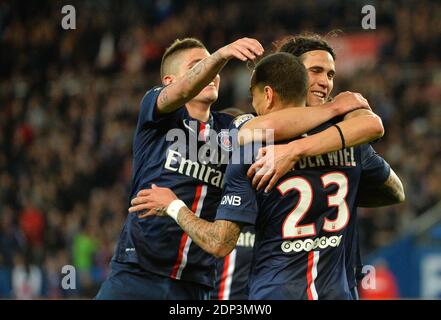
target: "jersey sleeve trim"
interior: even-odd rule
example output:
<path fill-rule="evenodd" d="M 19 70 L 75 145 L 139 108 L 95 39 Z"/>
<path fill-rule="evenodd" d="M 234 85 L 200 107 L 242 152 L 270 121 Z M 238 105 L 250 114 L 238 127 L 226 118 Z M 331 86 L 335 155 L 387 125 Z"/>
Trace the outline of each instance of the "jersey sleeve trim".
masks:
<path fill-rule="evenodd" d="M 215 220 L 225 220 L 229 221 L 254 225 L 256 220 L 256 213 L 250 210 L 245 210 L 238 208 L 239 209 L 229 208 L 218 208 Z"/>

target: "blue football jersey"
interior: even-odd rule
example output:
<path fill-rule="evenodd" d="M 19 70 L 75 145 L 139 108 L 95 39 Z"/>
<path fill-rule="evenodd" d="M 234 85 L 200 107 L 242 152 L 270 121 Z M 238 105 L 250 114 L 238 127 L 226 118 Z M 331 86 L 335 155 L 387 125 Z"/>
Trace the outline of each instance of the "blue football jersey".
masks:
<path fill-rule="evenodd" d="M 215 289 L 211 292 L 211 299 L 216 300 L 248 300 L 248 282 L 253 254 L 253 249 L 255 238 L 255 231 L 253 226 L 249 225 L 242 228 L 236 247 L 228 256 L 218 261 L 217 270 Z"/>
<path fill-rule="evenodd" d="M 249 165 L 239 164 L 230 164 L 227 170 L 223 196 L 216 218 L 254 225 L 256 230 L 254 253 L 249 282 L 249 299 L 350 299 L 351 295 L 349 290 L 346 266 L 346 243 L 349 231 L 354 226 L 350 223 L 351 212 L 354 207 L 362 170 L 362 146 L 345 149 L 320 156 L 303 159 L 296 164 L 295 168 L 281 179 L 273 190 L 267 194 L 262 191 L 256 192 L 252 188 L 251 183 L 245 175 Z M 327 123 L 318 130 L 323 130 L 331 124 Z M 243 153 L 246 148 L 242 148 L 236 152 Z"/>
<path fill-rule="evenodd" d="M 211 299 L 216 300 L 248 300 L 248 279 L 250 272 L 255 235 L 255 231 L 253 226 L 245 226 L 242 230 L 238 240 L 236 248 L 226 257 L 222 259 L 218 259 L 215 287 L 211 293 Z M 255 114 L 243 114 L 235 118 L 232 122 L 230 128 L 230 138 L 232 148 L 238 149 L 237 134 L 241 127 L 250 120 L 254 118 Z"/>
<path fill-rule="evenodd" d="M 168 187 L 198 216 L 212 222 L 221 197 L 224 174 L 229 155 L 229 142 L 222 138 L 221 132 L 228 129 L 233 117 L 222 113 L 212 112 L 208 121 L 204 123 L 191 118 L 186 108 L 182 107 L 170 114 L 158 114 L 156 108 L 156 101 L 163 87 L 155 87 L 146 93 L 142 100 L 133 145 L 132 184 L 130 199 L 134 197 L 141 189 L 150 188 L 153 183 L 161 187 Z M 212 287 L 214 283 L 215 267 L 215 258 L 198 247 L 170 217 L 151 217 L 139 219 L 136 212 L 128 215 L 121 233 L 113 259 L 118 262 L 138 264 L 142 269 L 161 275 L 194 282 Z"/>

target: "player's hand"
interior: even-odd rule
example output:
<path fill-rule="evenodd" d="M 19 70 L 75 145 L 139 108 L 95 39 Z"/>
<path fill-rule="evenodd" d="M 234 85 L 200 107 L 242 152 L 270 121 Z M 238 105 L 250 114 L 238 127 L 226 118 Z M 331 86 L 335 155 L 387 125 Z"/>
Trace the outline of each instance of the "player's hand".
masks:
<path fill-rule="evenodd" d="M 223 59 L 229 60 L 233 58 L 236 58 L 243 61 L 251 60 L 255 60 L 259 56 L 263 54 L 264 50 L 262 46 L 256 39 L 248 38 L 242 38 L 221 48 L 217 51 Z"/>
<path fill-rule="evenodd" d="M 280 145 L 273 145 L 261 148 L 260 149 L 255 163 L 248 170 L 247 175 L 252 181 L 252 186 L 258 190 L 263 189 L 266 185 L 265 192 L 269 192 L 274 187 L 278 180 L 293 168 L 295 164 L 300 158 L 295 147 L 295 141 L 288 144 Z"/>
<path fill-rule="evenodd" d="M 359 109 L 366 109 L 371 110 L 368 101 L 359 93 L 351 92 L 347 91 L 339 94 L 334 98 L 332 102 L 330 102 L 331 106 L 335 109 L 338 115 L 343 115 L 349 112 Z"/>
<path fill-rule="evenodd" d="M 177 199 L 177 197 L 171 189 L 159 187 L 152 183 L 152 189 L 144 189 L 138 192 L 136 197 L 131 200 L 131 206 L 128 211 L 131 213 L 141 211 L 144 213 L 138 215 L 139 218 L 144 218 L 152 215 L 163 216 L 167 216 L 166 210 L 171 202 Z"/>

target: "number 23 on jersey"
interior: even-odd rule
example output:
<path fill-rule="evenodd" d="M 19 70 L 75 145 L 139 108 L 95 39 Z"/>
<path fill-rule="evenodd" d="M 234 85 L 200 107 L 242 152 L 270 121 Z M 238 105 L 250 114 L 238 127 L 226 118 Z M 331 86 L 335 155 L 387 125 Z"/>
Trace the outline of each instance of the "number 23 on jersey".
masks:
<path fill-rule="evenodd" d="M 314 197 L 314 192 L 309 181 L 302 177 L 297 176 L 284 180 L 277 188 L 280 193 L 284 195 L 293 190 L 297 190 L 299 194 L 299 199 L 294 209 L 288 215 L 283 223 L 282 232 L 283 239 L 290 238 L 309 237 L 317 235 L 315 223 L 300 225 L 301 221 L 309 211 Z M 327 196 L 328 202 L 328 207 L 337 207 L 337 217 L 333 220 L 325 218 L 323 230 L 329 232 L 337 232 L 343 229 L 347 224 L 350 216 L 346 198 L 348 191 L 348 180 L 346 175 L 341 172 L 332 172 L 323 175 L 320 177 L 324 190 L 333 184 L 337 185 L 337 193 Z"/>

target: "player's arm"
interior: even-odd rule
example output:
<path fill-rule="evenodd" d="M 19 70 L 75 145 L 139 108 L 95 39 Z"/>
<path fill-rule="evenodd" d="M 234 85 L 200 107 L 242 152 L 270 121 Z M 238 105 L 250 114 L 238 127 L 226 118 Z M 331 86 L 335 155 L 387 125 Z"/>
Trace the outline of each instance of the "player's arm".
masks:
<path fill-rule="evenodd" d="M 247 167 L 241 164 L 243 162 L 245 152 L 250 151 L 246 148 L 241 148 L 233 151 L 232 159 L 241 159 L 240 163 L 230 162 L 225 173 L 224 182 L 223 199 L 235 199 L 231 202 L 227 201 L 221 201 L 216 214 L 216 220 L 213 222 L 209 222 L 196 216 L 191 210 L 187 208 L 183 202 L 177 199 L 176 195 L 169 188 L 162 188 L 152 185 L 152 189 L 147 189 L 141 190 L 131 202 L 132 206 L 128 212 L 148 211 L 138 217 L 142 218 L 151 215 L 170 215 L 192 239 L 205 251 L 217 257 L 224 257 L 230 253 L 236 245 L 242 225 L 247 224 L 254 224 L 257 218 L 257 202 L 255 192 L 252 188 L 249 180 L 246 175 Z"/>
<path fill-rule="evenodd" d="M 209 222 L 196 216 L 184 203 L 177 198 L 173 191 L 168 188 L 160 188 L 153 184 L 152 189 L 147 189 L 141 190 L 131 202 L 130 212 L 147 211 L 139 216 L 141 219 L 153 215 L 163 216 L 168 215 L 174 219 L 184 231 L 191 237 L 193 241 L 205 251 L 219 258 L 224 257 L 230 253 L 235 247 L 240 234 L 241 226 L 235 222 L 223 220 L 217 220 L 213 222 Z M 160 211 L 155 209 L 160 207 Z"/>
<path fill-rule="evenodd" d="M 169 113 L 174 111 L 192 99 L 206 86 L 211 82 L 230 59 L 235 58 L 243 61 L 252 60 L 263 54 L 263 48 L 257 40 L 249 38 L 243 38 L 221 48 L 208 57 L 200 61 L 181 77 L 164 88 L 159 95 L 157 101 L 157 111 L 160 113 Z"/>
<path fill-rule="evenodd" d="M 213 255 L 218 258 L 222 258 L 228 255 L 235 247 L 241 231 L 241 226 L 236 222 L 224 220 L 216 220 L 213 222 L 209 222 L 196 216 L 191 210 L 185 207 L 178 212 L 177 221 L 181 227 L 193 240 L 193 241 L 205 251 Z"/>
<path fill-rule="evenodd" d="M 354 110 L 365 109 L 369 112 L 369 105 L 366 99 L 358 93 L 344 92 L 336 96 L 333 101 L 320 106 L 288 108 L 253 118 L 243 125 L 239 132 L 239 143 L 244 144 L 258 140 L 265 141 L 266 136 L 265 129 L 274 130 L 274 141 L 281 141 L 295 138 L 304 133 L 337 116 L 345 114 Z"/>
<path fill-rule="evenodd" d="M 401 203 L 405 201 L 405 194 L 403 185 L 401 181 L 394 171 L 390 168 L 390 173 L 388 178 L 382 185 L 378 186 L 373 186 L 362 191 L 358 193 L 357 201 L 357 205 L 361 207 L 378 207 L 392 205 Z"/>
<path fill-rule="evenodd" d="M 357 196 L 357 206 L 366 207 L 374 207 L 385 206 L 400 203 L 405 200 L 405 194 L 402 182 L 386 161 L 379 155 L 375 151 L 370 145 L 363 145 L 361 148 L 361 176 Z"/>
<path fill-rule="evenodd" d="M 323 131 L 292 142 L 293 148 L 298 150 L 300 157 L 305 157 L 318 155 L 338 150 L 344 147 L 350 147 L 370 142 L 382 137 L 384 134 L 384 128 L 380 117 L 367 110 L 358 110 L 354 112 L 363 111 L 368 111 L 369 113 L 346 119 L 336 124 L 341 129 L 341 136 L 337 127 L 333 126 Z"/>
<path fill-rule="evenodd" d="M 296 140 L 284 145 L 274 145 L 263 148 L 259 151 L 258 160 L 250 168 L 248 172 L 248 176 L 253 179 L 252 184 L 259 189 L 266 186 L 265 191 L 270 191 L 277 181 L 290 170 L 294 167 L 295 163 L 302 158 L 306 157 L 319 155 L 338 150 L 344 147 L 349 147 L 362 144 L 373 141 L 383 136 L 384 130 L 381 119 L 374 114 L 368 114 L 349 118 L 336 124 L 338 127 L 332 126 L 325 130 L 301 139 Z M 340 127 L 341 135 L 338 129 Z"/>

